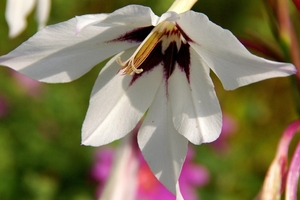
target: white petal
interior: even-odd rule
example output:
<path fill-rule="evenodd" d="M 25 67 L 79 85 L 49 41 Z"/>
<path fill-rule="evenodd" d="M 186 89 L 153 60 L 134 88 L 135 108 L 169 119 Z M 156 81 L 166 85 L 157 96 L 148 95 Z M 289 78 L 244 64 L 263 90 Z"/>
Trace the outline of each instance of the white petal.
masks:
<path fill-rule="evenodd" d="M 45 27 L 50 13 L 51 4 L 51 0 L 38 0 L 37 3 L 37 8 L 36 12 L 38 24 L 38 28 L 39 30 Z"/>
<path fill-rule="evenodd" d="M 190 42 L 190 44 L 221 80 L 225 89 L 230 90 L 258 81 L 270 78 L 287 76 L 296 72 L 295 68 L 292 64 L 270 61 L 256 56 L 250 53 L 238 40 L 232 33 L 209 21 L 205 15 L 191 11 L 189 11 L 180 15 L 180 19 L 176 22 L 194 42 Z"/>
<path fill-rule="evenodd" d="M 170 104 L 170 102 L 167 102 L 166 91 L 166 87 L 164 83 L 162 83 L 151 106 L 141 127 L 138 134 L 138 143 L 141 150 L 151 170 L 155 175 L 161 183 L 162 183 L 174 194 L 179 190 L 176 186 L 182 167 L 182 165 L 186 157 L 188 141 L 181 135 L 176 131 L 173 125 Z"/>
<path fill-rule="evenodd" d="M 9 28 L 9 37 L 13 38 L 17 36 L 25 29 L 27 24 L 26 19 L 29 14 L 32 10 L 34 6 L 35 2 L 35 0 L 8 0 L 6 6 L 6 10 L 5 15 Z"/>
<path fill-rule="evenodd" d="M 174 125 L 177 131 L 188 139 L 191 143 L 198 144 L 211 142 L 217 139 L 220 135 L 222 124 L 222 116 L 220 106 L 214 90 L 214 86 L 209 75 L 209 68 L 203 65 L 196 53 L 191 48 L 190 84 L 189 84 L 185 73 L 180 70 L 177 66 L 169 79 L 169 94 L 172 110 Z"/>
<path fill-rule="evenodd" d="M 119 9 L 110 14 L 109 15 L 109 16 L 102 21 L 98 23 L 99 26 L 103 26 L 103 24 L 112 24 L 128 26 L 135 27 L 141 27 L 146 26 L 155 25 L 158 20 L 158 16 L 155 15 L 151 9 L 151 8 L 143 6 L 137 5 L 129 5 L 127 6 Z"/>
<path fill-rule="evenodd" d="M 154 25 L 156 25 L 163 21 L 167 21 L 172 22 L 176 21 L 180 18 L 179 14 L 178 14 L 175 12 L 170 11 L 165 13 L 158 19 L 158 22 Z"/>
<path fill-rule="evenodd" d="M 76 33 L 77 33 L 81 32 L 84 28 L 91 25 L 96 24 L 100 22 L 105 19 L 108 15 L 109 14 L 87 14 L 89 15 L 77 16 L 76 17 L 77 22 L 76 29 Z"/>
<path fill-rule="evenodd" d="M 132 31 L 132 28 L 120 26 L 110 27 L 101 27 L 89 26 L 79 33 L 81 34 L 76 34 L 75 28 L 76 26 L 76 19 L 74 18 L 68 21 L 44 28 L 20 46 L 5 56 L 0 57 L 0 65 L 7 66 L 19 72 L 36 80 L 53 83 L 71 81 L 81 76 L 90 70 L 94 66 L 110 56 L 120 52 L 137 44 L 133 42 L 106 42 L 118 37 L 128 31 Z"/>
<path fill-rule="evenodd" d="M 120 67 L 114 60 L 119 56 L 117 55 L 109 61 L 103 70 L 101 71 L 93 89 L 87 114 L 82 129 L 82 143 L 85 145 L 98 146 L 106 144 L 125 136 L 127 134 L 133 129 L 149 107 L 154 97 L 158 87 L 162 80 L 163 75 L 160 68 L 157 67 L 148 73 L 144 73 L 141 77 L 135 80 L 133 84 L 129 86 L 133 76 L 127 75 L 116 74 Z M 134 51 L 132 48 L 130 51 L 126 51 L 122 57 L 122 60 L 125 60 L 132 55 Z"/>

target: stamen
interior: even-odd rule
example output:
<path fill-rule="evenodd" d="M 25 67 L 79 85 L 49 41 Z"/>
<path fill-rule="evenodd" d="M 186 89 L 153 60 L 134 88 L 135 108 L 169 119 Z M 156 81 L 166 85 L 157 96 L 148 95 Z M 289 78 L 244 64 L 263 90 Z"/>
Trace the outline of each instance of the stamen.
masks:
<path fill-rule="evenodd" d="M 177 46 L 178 51 L 179 50 L 182 42 L 180 31 L 176 28 L 175 24 L 168 22 L 165 21 L 156 26 L 140 45 L 130 58 L 127 61 L 123 62 L 119 56 L 116 61 L 120 66 L 121 64 L 121 68 L 119 71 L 123 69 L 124 69 L 123 74 L 123 75 L 137 73 L 135 74 L 139 74 L 143 72 L 143 69 L 138 68 L 144 63 L 144 62 L 148 57 L 153 50 L 157 45 L 160 41 L 162 44 L 162 53 L 164 54 L 166 49 L 167 49 L 170 44 L 175 41 Z"/>
<path fill-rule="evenodd" d="M 123 62 L 119 56 L 116 61 L 118 64 L 122 66 L 120 70 L 119 71 L 125 68 L 124 73 L 123 71 L 123 75 L 128 74 L 132 75 L 133 73 L 133 72 L 137 74 L 141 74 L 139 73 L 143 72 L 143 69 L 137 69 L 134 65 L 133 61 L 130 59 L 126 60 L 128 61 Z"/>

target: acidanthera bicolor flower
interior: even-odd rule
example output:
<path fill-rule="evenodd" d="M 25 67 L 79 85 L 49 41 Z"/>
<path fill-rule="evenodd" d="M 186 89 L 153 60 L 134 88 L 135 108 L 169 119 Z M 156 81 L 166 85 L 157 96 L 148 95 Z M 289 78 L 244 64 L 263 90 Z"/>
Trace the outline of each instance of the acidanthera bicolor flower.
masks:
<path fill-rule="evenodd" d="M 50 12 L 51 2 L 50 0 L 7 0 L 5 15 L 9 28 L 9 37 L 13 38 L 17 36 L 25 29 L 27 24 L 26 20 L 27 16 L 31 13 L 36 4 L 36 17 L 38 24 L 38 29 L 42 29 L 46 24 Z"/>
<path fill-rule="evenodd" d="M 82 130 L 82 145 L 98 146 L 106 144 L 121 138 L 131 132 L 143 116 L 144 120 L 138 132 L 138 144 L 151 169 L 158 179 L 173 193 L 179 192 L 177 182 L 187 151 L 188 140 L 194 144 L 208 143 L 217 139 L 221 131 L 222 121 L 221 110 L 214 90 L 214 86 L 209 74 L 211 69 L 219 78 L 225 89 L 230 90 L 258 81 L 274 77 L 283 77 L 297 72 L 292 64 L 275 62 L 252 55 L 238 40 L 230 31 L 224 29 L 210 21 L 204 14 L 189 10 L 196 1 L 180 0 L 174 2 L 170 9 L 160 17 L 156 16 L 150 8 L 138 5 L 131 5 L 124 7 L 109 14 L 84 15 L 43 29 L 10 53 L 0 57 L 0 65 L 9 67 L 36 80 L 51 83 L 59 83 L 73 81 L 86 73 L 94 66 L 110 56 L 116 55 L 109 60 L 100 73 L 97 79 L 92 92 L 89 106 Z"/>

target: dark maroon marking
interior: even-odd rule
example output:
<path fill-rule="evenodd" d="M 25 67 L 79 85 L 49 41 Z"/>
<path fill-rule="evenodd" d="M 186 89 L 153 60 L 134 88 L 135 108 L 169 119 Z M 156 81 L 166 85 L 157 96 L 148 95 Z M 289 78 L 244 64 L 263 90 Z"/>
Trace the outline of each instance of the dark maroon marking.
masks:
<path fill-rule="evenodd" d="M 176 22 L 176 26 L 186 41 L 190 42 L 194 42 L 183 30 Z"/>
<path fill-rule="evenodd" d="M 167 81 L 173 72 L 175 67 L 175 62 L 176 62 L 178 57 L 177 53 L 178 51 L 177 47 L 176 42 L 171 42 L 168 47 L 165 51 L 165 53 L 163 58 L 164 76 L 166 81 L 167 83 Z"/>
<path fill-rule="evenodd" d="M 154 48 L 143 63 L 140 65 L 139 69 L 143 69 L 143 72 L 139 74 L 135 73 L 134 74 L 130 83 L 131 86 L 134 82 L 136 80 L 140 77 L 145 73 L 147 73 L 151 71 L 151 70 L 162 62 L 164 56 L 162 53 L 161 48 L 162 50 L 161 42 L 159 42 Z"/>
<path fill-rule="evenodd" d="M 139 69 L 143 69 L 143 72 L 139 74 L 134 74 L 131 81 L 129 85 L 131 85 L 140 77 L 144 74 L 150 72 L 155 67 L 161 64 L 163 65 L 164 75 L 165 80 L 167 86 L 169 77 L 171 76 L 175 68 L 175 63 L 177 62 L 181 71 L 185 72 L 188 82 L 190 82 L 190 51 L 189 49 L 190 47 L 188 43 L 184 44 L 182 43 L 180 48 L 178 52 L 176 42 L 171 42 L 166 50 L 164 54 L 162 54 L 162 42 L 159 42 L 139 68 Z"/>
<path fill-rule="evenodd" d="M 180 69 L 185 72 L 186 76 L 187 79 L 190 84 L 190 59 L 191 61 L 190 54 L 190 45 L 188 43 L 184 44 L 182 43 L 179 51 L 177 57 L 177 62 L 179 66 Z"/>
<path fill-rule="evenodd" d="M 141 42 L 147 37 L 154 27 L 155 26 L 150 26 L 146 27 L 143 27 L 135 29 L 122 35 L 115 39 L 108 41 L 109 42 L 121 42 L 125 41 L 132 42 Z"/>

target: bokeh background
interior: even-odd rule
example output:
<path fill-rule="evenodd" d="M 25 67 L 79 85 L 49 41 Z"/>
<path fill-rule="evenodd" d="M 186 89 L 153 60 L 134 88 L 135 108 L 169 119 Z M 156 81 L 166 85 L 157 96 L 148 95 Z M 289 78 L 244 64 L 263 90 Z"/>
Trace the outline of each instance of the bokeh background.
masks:
<path fill-rule="evenodd" d="M 44 84 L 26 80 L 21 76 L 4 67 L 0 67 L 0 199 L 5 200 L 19 199 L 32 200 L 62 200 L 66 199 L 77 200 L 93 200 L 97 184 L 90 178 L 90 171 L 94 162 L 95 151 L 99 149 L 80 145 L 81 127 L 88 105 L 91 90 L 98 73 L 105 62 L 98 65 L 86 75 L 72 83 L 62 84 Z M 240 88 L 234 91 L 225 91 L 217 78 L 212 74 L 222 109 L 234 122 L 231 132 L 216 142 L 193 147 L 196 153 L 195 162 L 200 163 L 209 170 L 210 180 L 207 185 L 198 189 L 199 198 L 206 200 L 229 200 L 254 199 L 259 192 L 269 165 L 274 157 L 277 144 L 284 129 L 289 123 L 297 118 L 291 93 L 289 78 L 278 78 L 264 81 Z M 199 0 L 192 10 L 205 13 L 212 21 L 232 31 L 237 37 L 244 38 L 249 33 L 254 32 L 259 34 L 264 40 L 272 40 L 266 12 L 262 0 Z M 139 4 L 150 6 L 156 14 L 160 15 L 170 7 L 173 0 L 142 0 L 138 1 L 130 0 L 114 0 L 110 1 L 98 0 L 64 1 L 60 0 L 53 0 L 51 12 L 48 24 L 54 24 L 82 14 L 110 12 L 129 4 Z M 0 0 L 0 55 L 8 53 L 30 37 L 36 32 L 37 26 L 33 12 L 28 18 L 28 27 L 20 36 L 14 39 L 8 38 L 8 27 L 4 16 L 6 0 Z M 292 142 L 291 151 L 295 145 L 299 137 Z"/>

